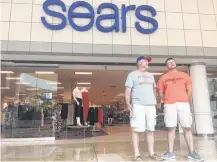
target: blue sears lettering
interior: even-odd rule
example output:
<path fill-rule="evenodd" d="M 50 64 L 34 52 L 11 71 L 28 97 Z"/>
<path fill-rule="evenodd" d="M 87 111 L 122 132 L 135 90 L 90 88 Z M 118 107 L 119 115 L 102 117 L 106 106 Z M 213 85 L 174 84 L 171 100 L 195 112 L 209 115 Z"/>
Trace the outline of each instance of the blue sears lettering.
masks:
<path fill-rule="evenodd" d="M 51 16 L 59 18 L 62 20 L 62 23 L 56 25 L 52 24 L 50 24 L 47 22 L 45 17 L 41 17 L 41 20 L 45 27 L 46 27 L 53 30 L 60 30 L 65 28 L 67 23 L 67 20 L 65 16 L 61 13 L 54 11 L 50 10 L 49 7 L 49 6 L 53 5 L 57 5 L 60 6 L 63 12 L 66 12 L 66 7 L 64 3 L 62 1 L 58 0 L 46 0 L 43 4 L 43 9 L 45 13 Z"/>
<path fill-rule="evenodd" d="M 69 24 L 71 25 L 72 29 L 79 31 L 88 31 L 94 26 L 95 18 L 96 15 L 96 27 L 99 31 L 104 32 L 120 32 L 120 20 L 122 25 L 121 32 L 126 32 L 127 28 L 127 22 L 126 17 L 128 12 L 133 11 L 135 11 L 135 15 L 139 21 L 135 21 L 135 28 L 136 28 L 138 32 L 145 34 L 150 34 L 154 32 L 158 29 L 158 23 L 153 17 L 155 17 L 157 13 L 155 9 L 151 6 L 147 5 L 143 5 L 136 7 L 136 5 L 131 5 L 127 6 L 123 4 L 121 7 L 121 15 L 119 15 L 119 10 L 117 6 L 115 4 L 111 3 L 103 3 L 99 5 L 97 9 L 97 13 L 95 14 L 93 7 L 88 2 L 82 1 L 77 1 L 71 4 L 69 8 L 68 12 L 66 10 L 66 5 L 60 0 L 46 0 L 43 4 L 43 9 L 46 14 L 50 16 L 56 17 L 62 20 L 63 21 L 59 24 L 50 24 L 47 22 L 45 17 L 41 17 L 41 20 L 44 26 L 52 30 L 61 30 L 65 28 L 67 23 L 67 19 L 68 17 Z M 90 19 L 90 22 L 86 25 L 79 25 L 74 22 L 75 18 L 83 19 L 81 18 Z M 49 7 L 53 5 L 57 5 L 62 8 L 62 12 L 66 12 L 67 12 L 67 18 L 64 14 L 59 12 L 50 10 Z M 106 27 L 102 26 L 101 23 L 104 20 L 114 20 L 114 23 L 110 25 L 112 26 Z M 148 23 L 152 24 L 152 28 L 145 29 L 140 25 L 140 21 L 148 22 Z M 82 7 L 88 9 L 88 13 L 75 12 L 75 8 L 76 9 Z M 110 9 L 114 12 L 111 14 L 101 14 L 103 9 Z M 145 11 L 144 10 L 148 11 L 151 13 L 152 17 L 151 17 L 145 16 L 141 14 L 141 11 Z"/>

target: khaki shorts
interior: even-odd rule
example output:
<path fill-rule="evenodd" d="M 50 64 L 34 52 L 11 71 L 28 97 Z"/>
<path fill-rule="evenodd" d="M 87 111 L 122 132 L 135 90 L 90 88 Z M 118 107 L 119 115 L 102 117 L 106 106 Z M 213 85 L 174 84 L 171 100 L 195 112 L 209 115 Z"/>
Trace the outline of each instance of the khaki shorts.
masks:
<path fill-rule="evenodd" d="M 131 118 L 130 119 L 130 124 L 134 132 L 145 132 L 146 130 L 153 131 L 155 130 L 156 120 L 156 107 L 154 106 L 148 106 L 136 104 L 134 104 L 133 107 L 133 113 Z"/>
<path fill-rule="evenodd" d="M 189 103 L 183 102 L 175 102 L 177 103 L 169 104 L 165 104 L 164 107 L 164 121 L 166 125 L 166 127 L 176 127 L 178 123 L 177 123 L 179 119 L 179 121 L 181 126 L 185 128 L 190 128 L 192 124 L 192 114 L 191 112 Z"/>

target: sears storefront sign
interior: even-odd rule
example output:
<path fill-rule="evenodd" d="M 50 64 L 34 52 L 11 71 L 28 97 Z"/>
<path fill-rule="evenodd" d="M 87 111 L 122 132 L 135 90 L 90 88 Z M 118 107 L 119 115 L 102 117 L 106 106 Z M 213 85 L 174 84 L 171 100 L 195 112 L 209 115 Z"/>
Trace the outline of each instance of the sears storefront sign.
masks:
<path fill-rule="evenodd" d="M 138 32 L 145 34 L 150 34 L 154 32 L 158 29 L 158 22 L 152 17 L 155 17 L 157 13 L 155 9 L 151 6 L 147 5 L 139 5 L 141 6 L 132 5 L 126 6 L 124 3 L 121 7 L 121 11 L 120 13 L 118 8 L 115 4 L 111 3 L 103 3 L 98 6 L 96 13 L 94 12 L 94 8 L 88 3 L 84 1 L 77 1 L 71 4 L 71 5 L 67 11 L 66 6 L 63 1 L 59 0 L 46 0 L 43 4 L 43 9 L 46 14 L 61 19 L 61 23 L 59 24 L 51 24 L 47 22 L 45 17 L 41 17 L 41 20 L 45 27 L 46 27 L 53 30 L 61 30 L 65 28 L 68 20 L 70 25 L 71 25 L 72 29 L 79 31 L 87 31 L 89 30 L 95 25 L 98 30 L 102 32 L 113 32 L 111 31 L 120 32 L 126 32 L 127 28 L 127 23 L 126 16 L 128 12 L 133 11 L 133 12 L 138 20 L 136 21 L 135 22 L 135 28 L 136 28 Z M 74 19 L 83 19 L 83 18 L 91 20 L 87 23 L 88 24 L 82 26 L 74 22 Z M 114 20 L 114 24 L 108 27 L 102 26 L 100 22 L 104 20 Z M 62 12 L 52 11 L 54 10 L 49 9 L 49 6 L 54 6 L 52 5 L 56 5 L 61 8 Z M 84 7 L 89 11 L 85 13 L 78 12 L 75 12 L 75 8 L 76 9 L 80 7 Z M 144 28 L 141 26 L 141 22 L 147 22 L 153 25 L 151 28 Z M 103 9 L 108 9 L 112 10 L 111 14 L 102 14 Z M 151 13 L 151 17 L 146 16 L 142 14 L 142 11 L 147 11 Z M 67 16 L 67 17 L 62 13 L 67 12 Z M 121 30 L 120 27 L 120 20 L 122 25 L 121 26 Z M 95 20 L 95 16 L 96 18 L 96 23 Z"/>

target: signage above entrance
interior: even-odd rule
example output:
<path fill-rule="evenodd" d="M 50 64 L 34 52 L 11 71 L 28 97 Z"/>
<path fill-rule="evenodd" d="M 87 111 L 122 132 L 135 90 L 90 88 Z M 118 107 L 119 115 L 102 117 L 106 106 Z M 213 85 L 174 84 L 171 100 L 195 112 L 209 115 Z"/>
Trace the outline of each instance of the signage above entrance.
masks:
<path fill-rule="evenodd" d="M 103 3 L 99 5 L 97 9 L 97 13 L 94 12 L 94 8 L 88 3 L 84 1 L 77 1 L 71 4 L 68 11 L 67 17 L 62 13 L 60 12 L 54 11 L 49 9 L 49 6 L 55 5 L 59 6 L 62 10 L 62 12 L 67 12 L 66 10 L 66 6 L 63 1 L 59 0 L 46 0 L 43 4 L 43 9 L 46 14 L 61 19 L 61 23 L 59 24 L 51 24 L 47 22 L 45 17 L 43 16 L 42 15 L 41 20 L 45 27 L 49 29 L 56 30 L 61 30 L 65 28 L 67 24 L 67 19 L 68 18 L 69 23 L 74 30 L 81 31 L 87 31 L 89 30 L 93 27 L 95 19 L 96 16 L 96 27 L 99 31 L 104 32 L 112 32 L 112 31 L 125 33 L 127 29 L 127 22 L 126 17 L 127 13 L 131 11 L 135 11 L 134 13 L 138 21 L 135 21 L 135 28 L 136 28 L 138 32 L 145 34 L 150 34 L 154 32 L 158 29 L 158 23 L 153 17 L 155 17 L 157 13 L 155 9 L 151 6 L 147 5 L 139 5 L 141 6 L 131 5 L 127 6 L 123 4 L 121 7 L 121 13 L 120 13 L 118 8 L 115 4 L 111 3 Z M 90 22 L 86 25 L 79 25 L 74 22 L 75 17 L 80 19 L 84 18 L 86 19 L 90 19 Z M 109 27 L 105 27 L 101 25 L 101 21 L 103 21 L 104 20 L 114 20 L 114 24 Z M 140 23 L 140 21 L 147 22 L 151 24 L 152 24 L 152 28 L 143 28 Z M 79 7 L 83 7 L 87 9 L 88 13 L 75 12 L 74 10 Z M 111 14 L 101 14 L 101 13 L 103 9 L 110 9 L 114 12 Z M 142 15 L 141 11 L 146 11 L 150 12 L 152 17 L 150 17 Z M 120 20 L 121 22 L 121 30 L 120 27 Z"/>

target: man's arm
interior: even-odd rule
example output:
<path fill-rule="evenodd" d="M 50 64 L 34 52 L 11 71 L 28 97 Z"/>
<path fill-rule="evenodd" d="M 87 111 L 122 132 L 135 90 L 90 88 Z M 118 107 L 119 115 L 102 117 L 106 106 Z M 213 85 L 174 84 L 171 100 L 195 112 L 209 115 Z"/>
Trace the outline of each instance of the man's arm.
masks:
<path fill-rule="evenodd" d="M 192 81 L 189 75 L 186 74 L 186 90 L 188 95 L 189 101 L 191 101 L 192 91 Z"/>
<path fill-rule="evenodd" d="M 154 88 L 154 93 L 156 97 L 157 95 L 157 88 Z"/>
<path fill-rule="evenodd" d="M 157 94 L 157 87 L 154 76 L 152 76 L 153 78 L 153 90 L 156 98 Z"/>
<path fill-rule="evenodd" d="M 158 81 L 157 87 L 158 89 L 158 94 L 162 101 L 164 102 L 164 88 L 165 90 L 164 84 L 164 80 L 162 76 L 161 76 L 159 80 Z"/>
<path fill-rule="evenodd" d="M 132 73 L 130 73 L 127 78 L 125 85 L 126 89 L 125 87 L 125 100 L 127 107 L 128 111 L 132 112 L 131 111 L 131 102 L 130 104 L 131 96 L 131 90 L 133 86 L 134 82 L 133 81 Z"/>
<path fill-rule="evenodd" d="M 162 89 L 158 89 L 158 93 L 160 98 L 161 98 L 162 101 L 164 101 L 164 91 Z"/>
<path fill-rule="evenodd" d="M 131 109 L 130 96 L 131 98 L 131 88 L 127 87 L 126 86 L 125 93 L 125 100 L 128 110 Z"/>
<path fill-rule="evenodd" d="M 192 95 L 192 86 L 193 85 L 189 84 L 186 86 L 188 97 L 190 99 Z"/>

